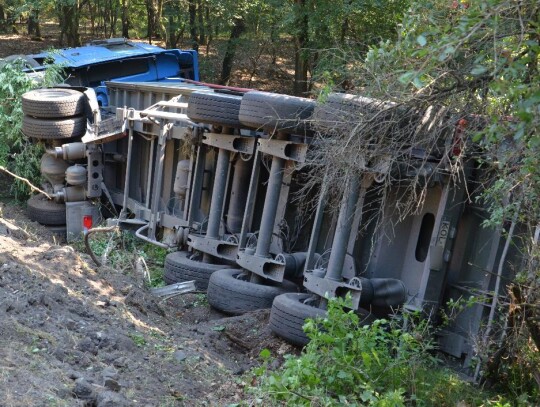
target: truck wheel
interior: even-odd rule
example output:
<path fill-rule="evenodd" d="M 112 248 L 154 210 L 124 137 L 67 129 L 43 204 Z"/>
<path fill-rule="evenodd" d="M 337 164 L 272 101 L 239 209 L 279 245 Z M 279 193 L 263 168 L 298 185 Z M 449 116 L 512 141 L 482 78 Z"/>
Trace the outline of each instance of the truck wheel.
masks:
<path fill-rule="evenodd" d="M 50 89 L 38 89 L 27 92 L 22 95 L 22 107 L 24 114 L 38 118 L 62 118 L 75 116 L 83 112 L 84 108 L 84 94 L 75 90 L 63 88 L 54 88 Z"/>
<path fill-rule="evenodd" d="M 3 59 L 2 64 L 0 61 L 0 66 L 3 66 L 5 62 L 6 63 L 12 63 L 21 60 L 24 66 L 24 68 L 36 68 L 41 66 L 38 61 L 26 55 L 22 55 L 18 54 L 16 55 L 11 55 L 4 58 Z"/>
<path fill-rule="evenodd" d="M 228 265 L 216 264 L 210 264 L 190 259 L 191 253 L 183 251 L 169 253 L 165 259 L 163 278 L 167 284 L 171 284 L 179 282 L 190 281 L 194 280 L 196 288 L 199 290 L 206 290 L 208 286 L 208 282 L 211 276 L 215 271 L 228 268 Z"/>
<path fill-rule="evenodd" d="M 195 92 L 190 95 L 188 104 L 187 115 L 193 121 L 228 127 L 240 127 L 241 124 L 238 118 L 242 97 L 238 96 L 220 93 Z"/>
<path fill-rule="evenodd" d="M 339 93 L 329 94 L 327 100 L 323 103 L 318 103 L 314 110 L 313 115 L 311 119 L 312 127 L 315 131 L 330 135 L 349 135 L 358 125 L 359 121 L 363 116 L 367 116 L 371 117 L 377 113 L 377 122 L 382 124 L 382 128 L 386 131 L 392 132 L 388 128 L 388 123 L 394 123 L 396 129 L 402 128 L 415 122 L 418 118 L 418 113 L 411 110 L 406 114 L 407 108 L 403 106 L 399 107 L 399 121 L 396 113 L 395 104 L 365 97 L 355 95 Z"/>
<path fill-rule="evenodd" d="M 84 135 L 86 131 L 86 118 L 82 116 L 63 119 L 39 119 L 28 116 L 23 117 L 22 129 L 23 133 L 28 137 L 39 139 L 68 139 L 74 137 L 80 137 Z"/>
<path fill-rule="evenodd" d="M 271 330 L 276 334 L 284 339 L 288 342 L 300 346 L 304 346 L 310 341 L 302 329 L 306 319 L 326 316 L 326 310 L 307 304 L 306 300 L 313 296 L 310 294 L 302 293 L 298 294 L 294 293 L 287 293 L 275 297 L 271 311 L 269 325 Z"/>
<path fill-rule="evenodd" d="M 227 314 L 238 315 L 259 309 L 270 308 L 275 297 L 286 292 L 294 292 L 298 290 L 297 286 L 291 282 L 284 280 L 282 284 L 266 285 L 253 283 L 247 280 L 247 275 L 243 269 L 224 269 L 215 272 L 210 278 L 208 286 L 208 291 L 207 298 L 211 306 Z"/>
<path fill-rule="evenodd" d="M 304 346 L 310 341 L 303 329 L 306 319 L 311 318 L 326 317 L 327 311 L 309 304 L 308 299 L 313 295 L 306 293 L 286 293 L 276 297 L 273 302 L 270 316 L 269 325 L 273 332 L 293 345 Z M 359 308 L 356 312 L 359 316 L 362 325 L 370 324 L 375 320 L 374 316 L 366 310 Z"/>
<path fill-rule="evenodd" d="M 27 202 L 27 214 L 30 219 L 44 225 L 56 226 L 66 224 L 66 208 L 65 204 L 58 203 L 54 201 L 47 199 L 45 195 L 39 194 L 31 197 Z"/>
<path fill-rule="evenodd" d="M 253 91 L 245 94 L 242 99 L 239 115 L 239 120 L 243 125 L 257 129 L 263 128 L 268 131 L 282 131 L 288 133 L 301 134 L 311 129 L 307 120 L 311 117 L 316 102 L 303 98 L 272 93 Z"/>
<path fill-rule="evenodd" d="M 315 131 L 328 134 L 347 134 L 351 132 L 357 124 L 359 119 L 367 114 L 372 114 L 384 108 L 383 104 L 379 101 L 365 97 L 355 95 L 339 93 L 335 93 L 329 95 L 325 101 L 316 105 L 312 118 L 312 125 Z"/>

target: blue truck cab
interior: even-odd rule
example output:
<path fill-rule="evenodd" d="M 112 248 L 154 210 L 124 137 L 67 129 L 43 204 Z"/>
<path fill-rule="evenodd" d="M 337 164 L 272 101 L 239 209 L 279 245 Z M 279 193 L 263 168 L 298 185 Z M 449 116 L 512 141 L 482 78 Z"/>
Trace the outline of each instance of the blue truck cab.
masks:
<path fill-rule="evenodd" d="M 100 106 L 108 106 L 108 95 L 105 82 L 109 81 L 122 82 L 154 82 L 159 81 L 178 82 L 184 79 L 199 81 L 198 56 L 195 50 L 164 49 L 150 44 L 129 41 L 123 38 L 92 41 L 85 46 L 44 52 L 26 56 L 27 62 L 31 62 L 28 72 L 44 70 L 49 61 L 62 66 L 64 71 L 65 83 L 72 86 L 94 87 Z"/>

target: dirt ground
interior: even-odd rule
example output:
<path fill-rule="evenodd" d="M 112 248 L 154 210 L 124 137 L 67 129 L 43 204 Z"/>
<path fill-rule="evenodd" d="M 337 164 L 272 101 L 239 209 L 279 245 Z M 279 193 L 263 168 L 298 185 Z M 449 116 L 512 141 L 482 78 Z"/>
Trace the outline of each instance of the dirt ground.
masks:
<path fill-rule="evenodd" d="M 248 371 L 259 363 L 258 356 L 262 349 L 267 348 L 278 357 L 296 350 L 272 335 L 267 325 L 269 312 L 265 310 L 237 317 L 228 317 L 210 308 L 204 294 L 185 294 L 162 302 L 154 298 L 143 284 L 143 276 L 133 271 L 123 274 L 108 267 L 96 268 L 88 256 L 59 241 L 45 228 L 28 220 L 22 208 L 2 202 L 0 208 L 0 406 L 223 406 L 245 400 L 244 384 L 252 379 Z"/>

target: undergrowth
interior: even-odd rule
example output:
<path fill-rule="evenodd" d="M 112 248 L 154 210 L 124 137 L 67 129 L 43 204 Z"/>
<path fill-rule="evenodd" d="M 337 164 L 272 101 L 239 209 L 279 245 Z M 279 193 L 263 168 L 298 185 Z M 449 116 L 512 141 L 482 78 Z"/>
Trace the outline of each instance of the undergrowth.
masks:
<path fill-rule="evenodd" d="M 263 365 L 255 370 L 254 386 L 248 389 L 255 405 L 326 406 L 493 406 L 529 405 L 525 399 L 511 402 L 463 380 L 454 372 L 443 366 L 437 358 L 428 323 L 415 315 L 407 315 L 389 320 L 378 320 L 368 326 L 363 326 L 357 314 L 346 308 L 346 300 L 330 300 L 326 319 L 309 320 L 304 327 L 310 341 L 299 357 L 288 355 L 281 367 L 273 371 L 269 367 L 272 361 L 269 350 L 262 351 Z"/>
<path fill-rule="evenodd" d="M 156 287 L 164 285 L 163 276 L 163 269 L 165 258 L 168 252 L 164 249 L 137 239 L 133 234 L 127 231 L 117 231 L 109 233 L 93 234 L 89 240 L 91 249 L 98 258 L 105 264 L 123 273 L 128 273 L 134 270 L 144 276 L 146 284 L 152 287 Z M 80 251 L 85 252 L 86 250 L 83 242 L 79 241 L 74 244 L 75 248 Z"/>
<path fill-rule="evenodd" d="M 4 166 L 14 173 L 28 179 L 32 184 L 39 186 L 41 182 L 40 163 L 44 150 L 42 143 L 31 140 L 21 132 L 23 116 L 21 96 L 26 92 L 37 87 L 48 87 L 61 82 L 61 73 L 62 67 L 55 65 L 48 65 L 43 77 L 38 83 L 23 72 L 23 60 L 18 60 L 0 66 L 0 166 Z M 11 193 L 17 200 L 22 201 L 26 199 L 31 191 L 28 185 L 16 179 L 11 185 Z"/>

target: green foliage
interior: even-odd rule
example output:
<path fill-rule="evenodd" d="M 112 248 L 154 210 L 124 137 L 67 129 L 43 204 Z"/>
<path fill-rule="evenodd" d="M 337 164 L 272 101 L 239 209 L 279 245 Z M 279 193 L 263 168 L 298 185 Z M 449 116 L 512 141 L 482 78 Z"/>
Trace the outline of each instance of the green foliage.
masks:
<path fill-rule="evenodd" d="M 339 1 L 316 1 L 309 7 L 310 33 L 309 49 L 314 50 L 315 65 L 313 75 L 315 81 L 335 87 L 348 89 L 357 78 L 351 75 L 351 69 L 357 61 L 361 61 L 370 47 L 383 41 L 395 40 L 398 34 L 397 27 L 410 3 L 408 0 L 375 1 L 341 0 Z"/>
<path fill-rule="evenodd" d="M 387 98 L 393 98 L 397 101 L 424 100 L 434 104 L 443 103 L 464 116 L 471 114 L 483 115 L 484 121 L 479 129 L 471 129 L 470 134 L 472 139 L 483 146 L 487 155 L 484 161 L 486 167 L 491 166 L 498 172 L 497 179 L 486 192 L 490 207 L 491 225 L 499 225 L 505 219 L 512 218 L 513 213 L 520 212 L 520 217 L 535 225 L 540 219 L 540 137 L 537 130 L 540 126 L 540 79 L 538 63 L 540 48 L 538 32 L 539 22 L 538 5 L 536 1 L 489 0 L 476 2 L 452 2 L 434 0 L 415 3 L 404 19 L 398 42 L 385 43 L 371 50 L 362 68 L 362 80 L 366 85 L 366 94 Z M 510 198 L 510 191 L 519 199 Z"/>
<path fill-rule="evenodd" d="M 90 246 L 95 255 L 99 258 L 103 259 L 105 264 L 121 272 L 130 272 L 133 270 L 138 270 L 146 274 L 146 281 L 149 286 L 155 287 L 164 285 L 163 276 L 163 269 L 165 258 L 168 252 L 164 249 L 154 245 L 144 242 L 137 238 L 131 233 L 127 231 L 116 231 L 112 233 L 103 233 L 91 235 Z M 86 250 L 82 241 L 75 243 L 76 248 L 81 251 Z"/>
<path fill-rule="evenodd" d="M 139 334 L 129 334 L 130 338 L 132 339 L 136 346 L 140 348 L 144 348 L 147 344 L 147 340 L 146 339 L 143 335 Z"/>
<path fill-rule="evenodd" d="M 8 63 L 0 67 L 0 165 L 6 167 L 13 172 L 28 179 L 35 184 L 39 184 L 40 179 L 39 164 L 43 150 L 41 146 L 31 144 L 21 131 L 23 113 L 21 102 L 21 95 L 36 86 L 28 76 L 22 72 L 22 61 L 16 61 L 12 63 Z M 22 200 L 26 198 L 29 192 L 28 185 L 16 180 L 12 185 L 11 189 L 16 198 Z"/>
<path fill-rule="evenodd" d="M 7 165 L 10 151 L 14 149 L 21 149 L 24 145 L 24 140 L 21 134 L 22 119 L 23 115 L 20 97 L 22 94 L 33 88 L 33 83 L 29 76 L 22 72 L 22 61 L 16 61 L 13 63 L 7 63 L 0 67 L 0 126 L 2 138 L 2 154 L 0 157 L 0 165 Z"/>
<path fill-rule="evenodd" d="M 0 68 L 0 165 L 6 167 L 11 171 L 20 176 L 28 179 L 35 185 L 39 185 L 41 180 L 40 169 L 40 162 L 44 149 L 40 143 L 32 142 L 21 132 L 23 114 L 21 98 L 22 94 L 38 86 L 46 87 L 59 82 L 61 68 L 53 65 L 49 66 L 39 84 L 22 71 L 23 65 L 23 60 L 17 60 L 12 63 L 3 64 Z M 11 187 L 11 192 L 17 200 L 24 201 L 30 192 L 29 186 L 21 181 L 16 180 Z"/>
<path fill-rule="evenodd" d="M 460 402 L 466 405 L 482 405 L 489 398 L 487 394 L 459 378 L 456 374 L 441 366 L 432 353 L 434 347 L 430 339 L 430 329 L 426 322 L 421 320 L 420 315 L 406 315 L 402 319 L 378 320 L 368 326 L 362 324 L 357 314 L 347 309 L 345 300 L 329 300 L 328 315 L 324 320 L 308 321 L 304 327 L 310 341 L 299 357 L 287 356 L 284 365 L 276 371 L 269 371 L 270 353 L 267 349 L 260 353 L 265 362 L 262 367 L 254 370 L 259 380 L 258 387 L 250 389 L 260 405 L 277 405 L 282 403 L 298 406 L 340 406 L 344 405 L 383 406 L 455 406 Z"/>

